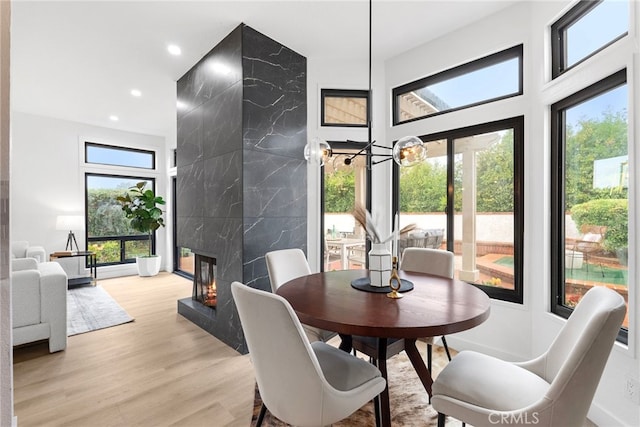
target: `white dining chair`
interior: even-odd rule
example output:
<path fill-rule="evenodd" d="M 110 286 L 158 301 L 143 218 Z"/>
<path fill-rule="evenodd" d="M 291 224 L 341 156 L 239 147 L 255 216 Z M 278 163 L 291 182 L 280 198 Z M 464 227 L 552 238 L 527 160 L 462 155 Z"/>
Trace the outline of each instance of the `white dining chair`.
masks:
<path fill-rule="evenodd" d="M 625 301 L 617 292 L 604 287 L 594 287 L 586 293 L 546 352 L 533 360 L 520 363 L 507 362 L 487 355 L 471 351 L 461 351 L 439 374 L 433 385 L 432 405 L 438 412 L 438 426 L 444 426 L 445 414 L 475 426 L 505 425 L 568 426 L 579 426 L 583 425 L 608 358 L 626 313 Z"/>
<path fill-rule="evenodd" d="M 231 288 L 254 369 L 259 392 L 263 403 L 257 425 L 260 425 L 267 409 L 277 418 L 291 425 L 317 427 L 330 425 L 349 416 L 369 401 L 373 400 L 386 388 L 386 382 L 376 367 L 350 354 L 320 341 L 310 343 L 306 338 L 303 328 L 290 304 L 278 295 L 249 287 L 239 282 L 233 282 Z"/>
<path fill-rule="evenodd" d="M 265 259 L 268 273 L 271 285 L 272 292 L 276 293 L 277 289 L 283 284 L 293 279 L 311 274 L 310 268 L 304 252 L 298 248 L 287 249 L 272 251 L 265 254 Z M 311 326 L 307 325 L 302 325 L 310 341 L 321 341 L 325 342 L 337 335 L 335 332 L 329 331 Z"/>
<path fill-rule="evenodd" d="M 400 269 L 406 271 L 425 273 L 448 278 L 454 278 L 455 259 L 453 253 L 445 250 L 439 249 L 408 247 L 403 252 Z M 427 343 L 427 367 L 431 372 L 432 364 L 432 347 L 435 341 L 435 337 L 428 337 L 419 339 Z M 449 361 L 451 361 L 451 355 L 444 335 L 441 339 Z"/>

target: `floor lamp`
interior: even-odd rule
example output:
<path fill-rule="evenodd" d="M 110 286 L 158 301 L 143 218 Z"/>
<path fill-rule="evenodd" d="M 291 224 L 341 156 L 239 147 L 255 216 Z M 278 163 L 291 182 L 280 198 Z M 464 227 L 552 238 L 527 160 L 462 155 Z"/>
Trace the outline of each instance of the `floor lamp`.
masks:
<path fill-rule="evenodd" d="M 84 217 L 81 215 L 58 215 L 56 221 L 56 230 L 68 230 L 68 236 L 65 248 L 65 250 L 69 250 L 73 251 L 73 248 L 75 244 L 75 250 L 79 252 L 79 249 L 73 230 L 82 230 L 84 227 Z"/>

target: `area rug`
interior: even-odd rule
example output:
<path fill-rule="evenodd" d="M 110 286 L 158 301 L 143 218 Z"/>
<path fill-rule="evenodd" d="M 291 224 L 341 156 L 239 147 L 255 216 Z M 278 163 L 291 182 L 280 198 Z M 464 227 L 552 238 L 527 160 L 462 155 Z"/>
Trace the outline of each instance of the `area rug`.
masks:
<path fill-rule="evenodd" d="M 130 322 L 134 320 L 101 286 L 84 286 L 69 289 L 67 293 L 67 330 L 68 336 L 75 335 L 119 325 Z"/>
<path fill-rule="evenodd" d="M 391 358 L 387 361 L 392 426 L 414 427 L 437 426 L 437 413 L 429 403 L 427 394 L 406 354 L 403 352 Z M 372 403 L 368 403 L 348 418 L 334 424 L 335 427 L 375 426 L 375 419 Z M 433 375 L 434 379 L 448 361 L 443 348 L 438 346 L 433 346 Z M 285 427 L 289 425 L 278 420 L 267 411 L 262 427 Z M 255 425 L 262 402 L 256 386 L 253 415 L 251 426 Z M 460 426 L 461 422 L 447 417 L 445 426 Z M 457 353 L 452 350 L 452 356 Z M 424 357 L 424 351 L 420 350 Z"/>

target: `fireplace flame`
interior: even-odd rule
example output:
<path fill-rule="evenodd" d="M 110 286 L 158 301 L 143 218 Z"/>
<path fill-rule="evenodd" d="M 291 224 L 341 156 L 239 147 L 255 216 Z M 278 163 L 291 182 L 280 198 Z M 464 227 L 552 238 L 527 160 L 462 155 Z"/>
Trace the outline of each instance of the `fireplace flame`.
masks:
<path fill-rule="evenodd" d="M 217 303 L 217 291 L 215 279 L 208 285 L 207 289 L 207 293 L 205 297 L 204 304 L 211 307 L 215 307 Z"/>

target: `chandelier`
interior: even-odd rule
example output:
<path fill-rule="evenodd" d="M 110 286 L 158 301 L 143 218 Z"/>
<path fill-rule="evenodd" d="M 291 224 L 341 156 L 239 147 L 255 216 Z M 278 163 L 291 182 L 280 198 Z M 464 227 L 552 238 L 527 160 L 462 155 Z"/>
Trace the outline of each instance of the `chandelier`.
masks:
<path fill-rule="evenodd" d="M 367 167 L 393 159 L 398 165 L 406 167 L 413 166 L 422 162 L 427 158 L 427 149 L 422 140 L 416 136 L 406 136 L 398 140 L 392 148 L 377 144 L 372 139 L 371 108 L 368 108 L 367 123 L 368 138 L 366 142 L 360 142 L 348 140 L 345 142 L 365 144 L 356 152 L 345 152 L 333 150 L 330 144 L 321 138 L 315 137 L 304 146 L 304 157 L 307 163 L 323 166 L 333 155 L 344 155 L 343 161 L 345 165 L 350 165 L 357 156 L 366 156 Z M 368 102 L 372 102 L 372 0 L 369 0 L 369 30 L 368 75 L 369 80 L 368 95 Z M 392 151 L 390 153 L 371 153 L 373 147 Z"/>

